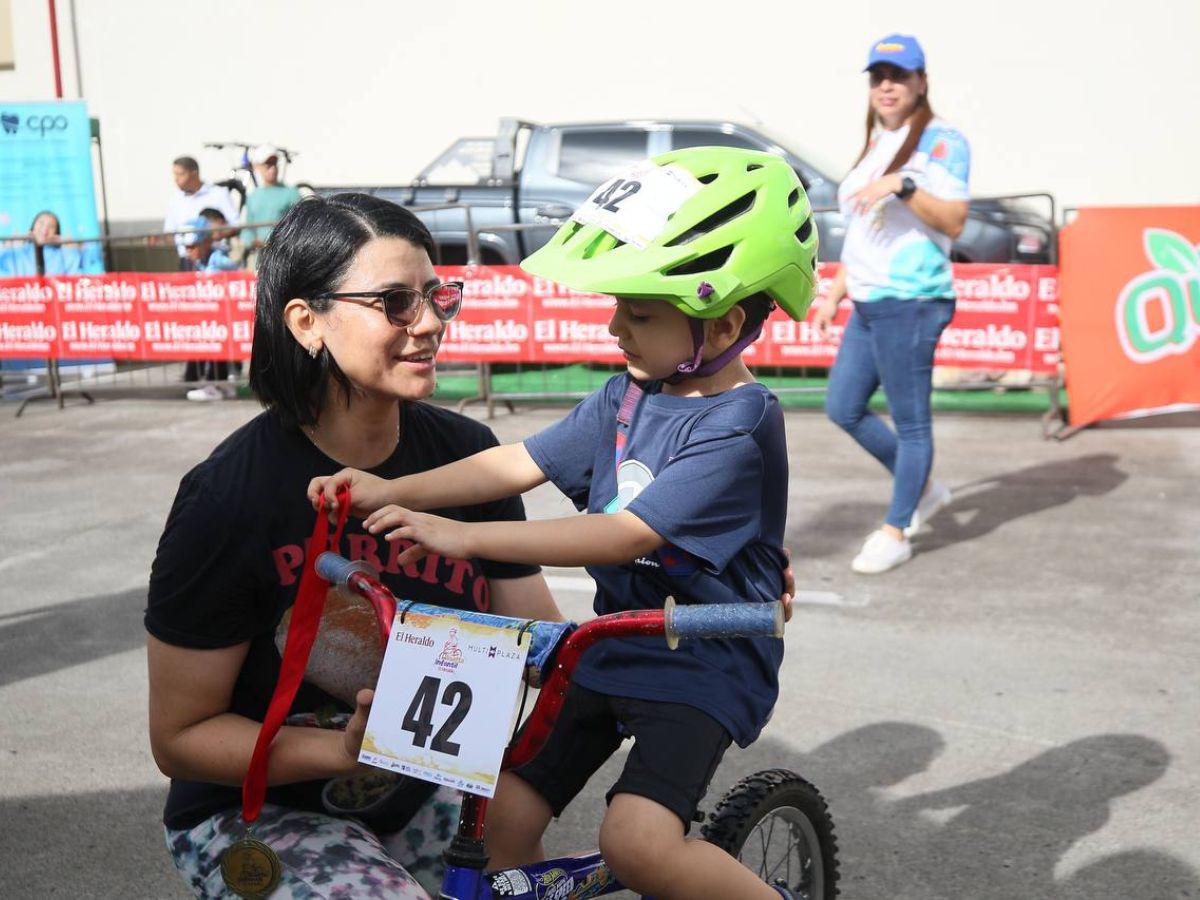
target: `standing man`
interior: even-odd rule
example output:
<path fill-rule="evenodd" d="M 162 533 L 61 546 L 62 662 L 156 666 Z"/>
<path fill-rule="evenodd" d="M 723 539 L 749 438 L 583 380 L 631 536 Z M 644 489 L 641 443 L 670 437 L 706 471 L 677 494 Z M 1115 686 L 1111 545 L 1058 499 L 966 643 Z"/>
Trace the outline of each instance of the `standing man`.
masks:
<path fill-rule="evenodd" d="M 224 217 L 227 222 L 237 222 L 238 216 L 232 200 L 227 189 L 202 182 L 198 164 L 192 156 L 180 156 L 173 161 L 173 177 L 176 189 L 169 201 L 163 229 L 167 233 L 189 229 L 205 210 L 214 210 Z M 175 233 L 174 240 L 179 258 L 178 265 L 179 271 L 196 271 L 198 267 L 189 253 L 189 247 L 197 241 L 195 235 Z M 189 382 L 200 380 L 204 361 L 187 361 L 182 381 Z"/>
<path fill-rule="evenodd" d="M 248 223 L 276 222 L 294 205 L 301 199 L 297 188 L 282 184 L 279 179 L 279 150 L 271 144 L 263 144 L 254 148 L 250 155 L 250 160 L 253 164 L 259 187 L 250 193 L 246 200 L 244 221 Z M 243 229 L 241 237 L 249 253 L 249 269 L 255 270 L 258 252 L 264 244 L 271 230 L 270 226 Z"/>
<path fill-rule="evenodd" d="M 173 177 L 177 189 L 169 201 L 163 228 L 164 232 L 174 232 L 188 227 L 188 223 L 198 218 L 205 209 L 216 209 L 230 222 L 236 222 L 239 217 L 229 192 L 224 188 L 201 181 L 199 166 L 194 157 L 180 156 L 173 161 Z M 175 242 L 179 258 L 179 270 L 190 271 L 194 269 L 192 261 L 188 258 L 187 245 L 182 235 L 175 234 Z"/>

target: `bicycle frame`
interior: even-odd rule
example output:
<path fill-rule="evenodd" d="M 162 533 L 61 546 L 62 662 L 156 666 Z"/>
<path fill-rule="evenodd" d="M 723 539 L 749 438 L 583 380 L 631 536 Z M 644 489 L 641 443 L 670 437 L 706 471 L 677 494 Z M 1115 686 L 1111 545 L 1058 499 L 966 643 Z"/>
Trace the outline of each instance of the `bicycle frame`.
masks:
<path fill-rule="evenodd" d="M 542 748 L 560 711 L 575 667 L 584 652 L 600 640 L 633 636 L 663 636 L 672 647 L 682 637 L 783 634 L 782 604 L 736 604 L 676 607 L 670 597 L 663 609 L 629 611 L 602 616 L 584 623 L 562 640 L 549 673 L 531 712 L 514 743 L 505 752 L 500 770 L 511 770 L 531 760 Z M 488 798 L 464 792 L 458 829 L 443 857 L 447 865 L 439 900 L 490 900 L 501 897 L 516 900 L 581 900 L 624 890 L 597 851 L 494 871 L 486 871 L 488 857 L 483 840 Z M 367 563 L 351 563 L 331 553 L 323 553 L 317 562 L 318 572 L 328 580 L 344 586 L 373 604 L 382 638 L 385 647 L 398 609 L 396 597 L 376 578 Z M 423 604 L 408 603 L 400 611 L 414 610 L 495 619 L 503 617 L 436 609 Z M 545 651 L 548 659 L 554 651 L 552 646 Z"/>
<path fill-rule="evenodd" d="M 484 872 L 488 860 L 484 846 L 484 824 L 488 799 L 464 792 L 458 830 L 445 854 L 447 866 L 440 897 L 449 900 L 492 900 L 493 896 L 524 900 L 577 900 L 604 895 L 624 889 L 597 852 L 559 858 L 499 871 Z M 667 632 L 668 610 L 646 610 L 612 614 L 587 622 L 570 635 L 559 649 L 553 669 L 517 739 L 506 751 L 501 768 L 503 772 L 517 767 L 534 758 L 548 738 L 563 703 L 573 670 L 586 649 L 606 638 L 642 635 L 662 635 Z"/>
<path fill-rule="evenodd" d="M 623 889 L 597 850 L 586 854 L 558 858 L 505 870 L 487 871 L 448 864 L 439 896 L 443 900 L 541 900 L 548 897 L 557 900 L 578 900 L 606 895 Z"/>

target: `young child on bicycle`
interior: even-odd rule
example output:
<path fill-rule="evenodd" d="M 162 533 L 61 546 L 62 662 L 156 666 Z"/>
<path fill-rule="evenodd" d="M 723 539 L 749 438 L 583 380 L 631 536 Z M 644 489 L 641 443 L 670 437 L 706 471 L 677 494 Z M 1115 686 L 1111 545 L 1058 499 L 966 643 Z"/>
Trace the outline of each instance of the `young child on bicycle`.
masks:
<path fill-rule="evenodd" d="M 586 564 L 597 585 L 595 613 L 662 607 L 668 595 L 681 603 L 772 602 L 782 594 L 788 467 L 782 415 L 775 395 L 756 382 L 740 357 L 776 303 L 795 319 L 803 318 L 814 293 L 817 239 L 807 198 L 791 166 L 774 155 L 728 148 L 696 148 L 667 153 L 602 186 L 548 244 L 523 262 L 525 270 L 578 289 L 617 297 L 610 325 L 628 366 L 565 418 L 521 443 L 496 447 L 429 472 L 388 481 L 351 469 L 311 483 L 309 497 L 332 499 L 339 484 L 350 482 L 355 511 L 376 510 L 365 520 L 370 531 L 410 543 L 397 560 L 403 566 L 431 553 L 568 567 Z M 716 767 L 732 740 L 745 747 L 757 738 L 777 698 L 782 641 L 775 638 L 697 640 L 670 651 L 661 637 L 604 641 L 583 656 L 553 732 L 537 759 L 503 776 L 490 809 L 487 843 L 494 868 L 543 859 L 542 832 L 629 735 L 635 739 L 622 774 L 610 790 L 599 847 L 624 885 L 640 893 L 678 897 L 776 897 L 780 895 L 716 846 L 684 839 Z M 466 523 L 415 512 L 508 497 L 550 480 L 587 514 L 543 521 Z"/>

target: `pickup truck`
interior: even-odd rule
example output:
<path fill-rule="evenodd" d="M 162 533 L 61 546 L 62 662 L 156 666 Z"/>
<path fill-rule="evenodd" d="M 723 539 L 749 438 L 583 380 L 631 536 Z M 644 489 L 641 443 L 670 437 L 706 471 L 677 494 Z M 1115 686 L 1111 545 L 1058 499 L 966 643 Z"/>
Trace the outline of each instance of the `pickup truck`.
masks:
<path fill-rule="evenodd" d="M 353 190 L 381 196 L 414 209 L 430 229 L 438 245 L 441 264 L 515 264 L 540 247 L 601 182 L 634 162 L 673 149 L 694 146 L 729 146 L 767 151 L 785 157 L 799 175 L 814 208 L 823 262 L 840 259 L 846 221 L 836 207 L 838 183 L 824 168 L 792 149 L 791 143 L 760 128 L 719 120 L 646 120 L 543 125 L 515 119 L 502 119 L 496 137 L 458 139 L 406 186 L 351 186 L 319 188 L 320 193 Z M 973 199 L 967 224 L 951 251 L 955 262 L 1045 263 L 1053 261 L 1055 243 L 1053 198 L 1035 193 L 1024 198 Z M 1020 201 L 1038 198 L 1050 200 L 1049 219 Z"/>

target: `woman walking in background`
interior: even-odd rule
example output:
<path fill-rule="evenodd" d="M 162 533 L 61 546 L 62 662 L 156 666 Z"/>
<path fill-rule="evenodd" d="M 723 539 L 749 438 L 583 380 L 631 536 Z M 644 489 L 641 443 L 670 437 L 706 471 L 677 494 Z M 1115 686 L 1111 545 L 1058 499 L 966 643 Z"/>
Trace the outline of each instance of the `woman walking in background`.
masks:
<path fill-rule="evenodd" d="M 871 574 L 887 571 L 911 558 L 910 536 L 951 498 L 949 489 L 930 478 L 933 456 L 930 401 L 933 354 L 942 331 L 952 318 L 955 304 L 950 259 L 951 243 L 963 230 L 968 210 L 969 147 L 961 133 L 933 115 L 923 50 L 914 37 L 896 34 L 874 43 L 868 56 L 869 100 L 865 141 L 858 160 L 839 188 L 839 205 L 848 222 L 840 270 L 826 298 L 817 306 L 816 326 L 826 334 L 842 297 L 849 296 L 854 304 L 829 381 L 826 405 L 827 415 L 893 474 L 892 501 L 881 527 L 870 535 L 851 565 L 855 572 Z M 894 429 L 867 409 L 868 400 L 882 383 Z"/>

